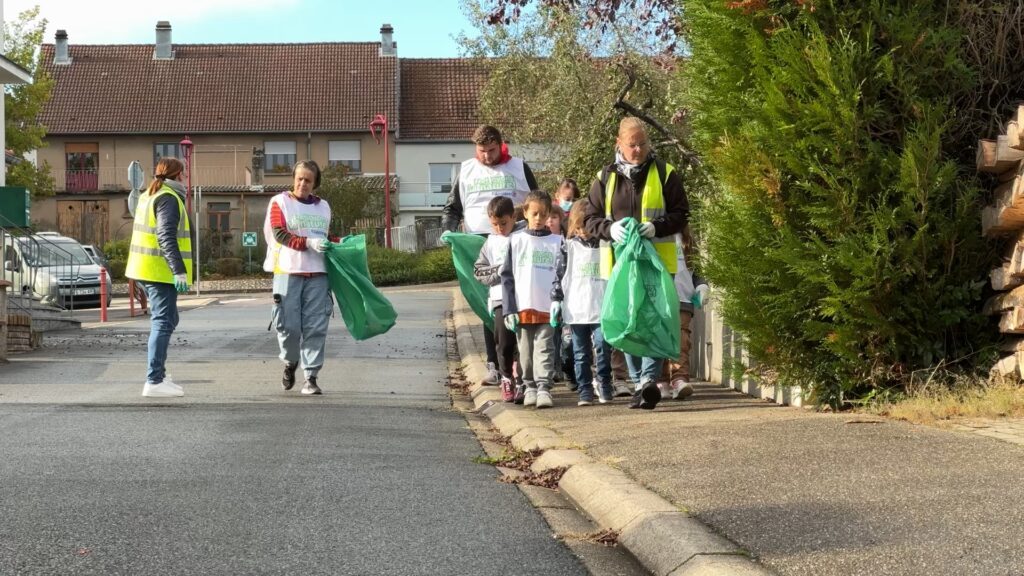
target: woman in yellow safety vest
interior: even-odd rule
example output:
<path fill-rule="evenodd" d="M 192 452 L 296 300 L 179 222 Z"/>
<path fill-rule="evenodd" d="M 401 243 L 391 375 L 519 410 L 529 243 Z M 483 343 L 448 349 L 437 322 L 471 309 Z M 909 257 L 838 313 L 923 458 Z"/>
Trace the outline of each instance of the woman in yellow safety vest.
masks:
<path fill-rule="evenodd" d="M 622 220 L 630 216 L 640 223 L 639 233 L 651 241 L 670 275 L 675 274 L 677 267 L 675 235 L 683 230 L 688 221 L 689 206 L 679 173 L 672 166 L 655 157 L 643 122 L 634 117 L 627 117 L 620 122 L 616 143 L 615 162 L 602 169 L 592 184 L 586 203 L 584 226 L 587 233 L 601 241 L 601 274 L 607 278 L 613 266 L 612 243 L 621 243 L 627 238 Z M 626 354 L 625 359 L 634 388 L 631 408 L 653 409 L 662 398 L 656 384 L 662 364 L 660 359 L 636 357 Z"/>
<path fill-rule="evenodd" d="M 190 224 L 185 207 L 186 188 L 182 183 L 183 163 L 175 158 L 161 158 L 155 170 L 155 176 L 148 188 L 140 197 L 135 210 L 133 230 L 125 276 L 137 281 L 145 288 L 149 301 L 151 328 L 148 344 L 148 372 L 142 395 L 148 397 L 175 397 L 184 395 L 182 387 L 174 383 L 166 373 L 165 365 L 170 338 L 178 323 L 177 294 L 188 291 L 193 267 Z"/>

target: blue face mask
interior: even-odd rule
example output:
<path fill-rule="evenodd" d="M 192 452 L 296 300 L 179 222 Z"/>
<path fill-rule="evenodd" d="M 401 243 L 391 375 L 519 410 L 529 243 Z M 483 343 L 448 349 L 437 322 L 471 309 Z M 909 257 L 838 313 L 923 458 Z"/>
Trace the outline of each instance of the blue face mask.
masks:
<path fill-rule="evenodd" d="M 564 200 L 559 202 L 559 206 L 565 211 L 569 211 L 571 207 L 573 204 L 573 202 L 568 200 Z"/>

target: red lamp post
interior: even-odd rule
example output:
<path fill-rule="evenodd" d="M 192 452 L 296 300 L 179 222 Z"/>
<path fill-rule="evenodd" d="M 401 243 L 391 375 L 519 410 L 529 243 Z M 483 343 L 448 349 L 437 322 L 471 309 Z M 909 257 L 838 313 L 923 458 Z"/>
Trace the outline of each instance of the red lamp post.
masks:
<path fill-rule="evenodd" d="M 192 211 L 192 206 L 191 202 L 192 198 L 191 175 L 192 169 L 192 160 L 193 144 L 187 135 L 179 144 L 182 149 L 184 155 L 186 172 L 186 208 L 189 215 Z"/>
<path fill-rule="evenodd" d="M 388 123 L 387 116 L 383 114 L 376 114 L 374 118 L 369 125 L 370 130 L 378 145 L 381 140 L 381 132 L 383 135 L 383 140 L 385 151 L 384 196 L 385 202 L 385 247 L 392 248 L 391 235 L 390 189 L 389 178 L 389 158 L 388 135 Z"/>

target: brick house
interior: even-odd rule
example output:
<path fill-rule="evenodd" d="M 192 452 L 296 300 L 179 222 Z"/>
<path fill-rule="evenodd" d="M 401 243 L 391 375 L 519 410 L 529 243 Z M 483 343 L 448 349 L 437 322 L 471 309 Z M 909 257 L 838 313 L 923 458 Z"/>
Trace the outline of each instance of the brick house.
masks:
<path fill-rule="evenodd" d="M 148 181 L 159 158 L 166 156 L 184 157 L 180 143 L 186 135 L 193 142 L 192 185 L 197 192 L 192 210 L 198 213 L 197 225 L 214 257 L 239 252 L 241 231 L 260 231 L 269 197 L 290 187 L 292 166 L 297 160 L 312 159 L 323 167 L 343 163 L 355 174 L 371 177 L 384 173 L 384 149 L 369 135 L 368 124 L 378 112 L 397 118 L 398 63 L 390 25 L 381 28 L 381 41 L 295 44 L 172 44 L 170 23 L 158 22 L 154 45 L 70 45 L 67 32 L 57 31 L 55 44 L 42 45 L 42 68 L 56 80 L 53 95 L 39 119 L 49 129 L 45 147 L 37 151 L 37 162 L 48 161 L 53 169 L 57 195 L 34 202 L 33 219 L 39 229 L 53 229 L 92 245 L 130 236 L 131 219 L 127 209 L 129 163 L 139 161 Z M 394 137 L 389 140 L 394 157 Z"/>

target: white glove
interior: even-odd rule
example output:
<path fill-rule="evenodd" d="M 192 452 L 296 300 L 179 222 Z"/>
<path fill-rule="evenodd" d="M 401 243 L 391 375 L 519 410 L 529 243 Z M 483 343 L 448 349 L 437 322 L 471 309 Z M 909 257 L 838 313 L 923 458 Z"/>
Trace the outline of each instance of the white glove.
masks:
<path fill-rule="evenodd" d="M 504 320 L 504 324 L 508 330 L 512 332 L 516 332 L 519 324 L 519 318 L 518 314 L 515 313 L 511 314 L 505 315 Z"/>
<path fill-rule="evenodd" d="M 174 284 L 177 293 L 184 293 L 188 292 L 189 286 L 188 282 L 188 278 L 186 274 L 176 274 L 173 276 Z"/>
<path fill-rule="evenodd" d="M 323 253 L 326 252 L 328 244 L 326 238 L 313 237 L 311 238 L 307 238 L 306 243 L 306 247 L 319 253 Z"/>
<path fill-rule="evenodd" d="M 695 288 L 695 291 L 691 299 L 691 303 L 698 309 L 702 308 L 707 301 L 710 289 L 707 284 L 701 284 Z"/>
<path fill-rule="evenodd" d="M 614 222 L 611 226 L 610 233 L 613 242 L 617 243 L 621 243 L 625 241 L 627 235 L 625 227 L 622 220 Z"/>
<path fill-rule="evenodd" d="M 558 327 L 561 322 L 562 302 L 552 302 L 550 307 L 549 322 L 550 326 L 554 328 Z"/>
<path fill-rule="evenodd" d="M 653 222 L 644 222 L 639 225 L 638 232 L 642 237 L 650 239 L 655 237 L 655 228 Z"/>

